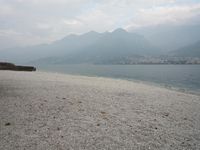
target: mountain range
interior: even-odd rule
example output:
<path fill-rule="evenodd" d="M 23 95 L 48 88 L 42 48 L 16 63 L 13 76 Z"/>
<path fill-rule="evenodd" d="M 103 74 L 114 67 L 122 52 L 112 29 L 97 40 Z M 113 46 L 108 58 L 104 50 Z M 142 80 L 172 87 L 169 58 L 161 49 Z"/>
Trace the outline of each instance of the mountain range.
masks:
<path fill-rule="evenodd" d="M 98 33 L 93 31 L 86 33 L 82 35 L 70 35 L 62 39 L 47 45 L 39 45 L 30 47 L 8 50 L 2 52 L 1 56 L 5 56 L 4 58 L 12 59 L 16 62 L 19 63 L 31 61 L 36 61 L 40 63 L 44 62 L 51 63 L 95 63 L 108 62 L 114 59 L 118 59 L 122 57 L 135 56 L 142 55 L 140 56 L 147 55 L 156 55 L 159 53 L 159 49 L 151 44 L 142 36 L 134 33 L 130 33 L 122 29 L 118 29 L 112 32 Z"/>
<path fill-rule="evenodd" d="M 21 63 L 56 64 L 71 64 L 78 63 L 109 64 L 115 62 L 123 61 L 129 59 L 144 57 L 158 57 L 162 55 L 166 55 L 178 57 L 200 57 L 200 32 L 199 28 L 196 28 L 196 32 L 191 34 L 188 30 L 194 31 L 193 26 L 188 27 L 183 27 L 177 28 L 180 30 L 174 30 L 178 27 L 160 27 L 156 30 L 155 28 L 149 28 L 132 32 L 128 32 L 123 29 L 117 29 L 112 32 L 96 33 L 98 32 L 93 31 L 80 35 L 71 34 L 60 40 L 55 41 L 50 44 L 43 44 L 34 46 L 19 48 L 8 49 L 1 52 L 0 59 L 3 61 L 11 61 L 15 63 Z"/>

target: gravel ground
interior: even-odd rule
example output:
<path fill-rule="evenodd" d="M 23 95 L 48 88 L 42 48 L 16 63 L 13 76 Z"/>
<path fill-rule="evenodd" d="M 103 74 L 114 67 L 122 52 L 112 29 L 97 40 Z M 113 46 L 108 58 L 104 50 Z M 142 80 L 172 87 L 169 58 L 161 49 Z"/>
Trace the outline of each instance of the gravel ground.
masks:
<path fill-rule="evenodd" d="M 200 150 L 200 96 L 178 92 L 155 86 L 121 80 L 101 78 L 66 75 L 53 73 L 0 71 L 0 150 L 65 150 L 69 149 L 80 150 L 84 149 L 89 150 L 129 150 L 136 149 L 145 150 L 150 149 L 157 150 L 172 150 L 177 149 L 184 150 Z"/>

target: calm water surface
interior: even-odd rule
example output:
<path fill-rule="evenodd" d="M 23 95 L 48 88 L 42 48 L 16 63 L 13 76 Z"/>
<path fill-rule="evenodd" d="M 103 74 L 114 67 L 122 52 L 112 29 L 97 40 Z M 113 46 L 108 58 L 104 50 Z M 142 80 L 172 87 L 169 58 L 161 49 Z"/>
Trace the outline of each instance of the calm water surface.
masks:
<path fill-rule="evenodd" d="M 40 66 L 38 70 L 56 72 L 71 74 L 79 75 L 94 76 L 117 78 L 129 80 L 136 80 L 156 84 L 170 88 L 176 88 L 180 90 L 185 90 L 194 92 L 198 94 L 199 93 L 200 95 L 200 65 L 53 65 L 49 66 Z"/>

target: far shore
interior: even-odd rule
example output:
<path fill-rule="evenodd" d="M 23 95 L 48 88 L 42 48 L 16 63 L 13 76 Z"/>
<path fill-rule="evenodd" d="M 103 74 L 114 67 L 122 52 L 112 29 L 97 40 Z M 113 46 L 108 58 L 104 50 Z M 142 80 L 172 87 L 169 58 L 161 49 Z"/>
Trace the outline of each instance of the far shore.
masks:
<path fill-rule="evenodd" d="M 144 149 L 163 150 L 167 149 L 171 150 L 176 149 L 200 149 L 200 96 L 173 90 L 140 82 L 132 82 L 124 80 L 99 77 L 90 77 L 74 75 L 69 75 L 57 73 L 39 72 L 26 72 L 0 71 L 0 149 L 12 150 L 14 149 L 19 150 L 23 149 L 36 150 L 74 149 L 78 150 L 87 149 L 87 150 L 108 149 L 114 150 L 121 149 Z"/>

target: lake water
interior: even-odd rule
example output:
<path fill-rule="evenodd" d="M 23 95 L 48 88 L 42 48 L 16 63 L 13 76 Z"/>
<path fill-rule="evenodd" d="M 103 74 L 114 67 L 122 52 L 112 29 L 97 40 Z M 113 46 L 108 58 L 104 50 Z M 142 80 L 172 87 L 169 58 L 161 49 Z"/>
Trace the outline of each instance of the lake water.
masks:
<path fill-rule="evenodd" d="M 200 65 L 53 65 L 49 66 L 40 66 L 38 70 L 56 72 L 71 74 L 79 75 L 94 76 L 106 77 L 124 79 L 128 80 L 141 81 L 155 84 L 169 88 L 176 88 L 179 90 L 185 91 L 185 90 L 199 94 L 200 92 Z"/>

